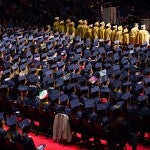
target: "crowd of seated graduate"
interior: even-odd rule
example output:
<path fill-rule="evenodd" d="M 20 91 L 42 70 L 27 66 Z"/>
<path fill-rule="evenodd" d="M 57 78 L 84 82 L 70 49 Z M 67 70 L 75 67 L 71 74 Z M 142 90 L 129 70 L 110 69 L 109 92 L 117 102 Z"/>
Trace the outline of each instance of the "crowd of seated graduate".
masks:
<path fill-rule="evenodd" d="M 110 44 L 109 40 L 102 40 L 98 39 L 92 40 L 83 40 L 78 36 L 73 37 L 64 33 L 40 30 L 41 29 L 33 28 L 32 30 L 16 29 L 11 30 L 8 35 L 9 30 L 4 31 L 7 33 L 3 35 L 1 42 L 1 63 L 2 67 L 1 74 L 1 96 L 6 93 L 5 98 L 11 100 L 23 103 L 24 106 L 29 105 L 33 106 L 35 108 L 41 107 L 47 110 L 54 110 L 56 113 L 61 111 L 71 117 L 78 118 L 82 120 L 87 120 L 96 124 L 101 122 L 105 124 L 111 120 L 110 115 L 107 110 L 113 111 L 113 108 L 121 109 L 123 111 L 128 111 L 124 114 L 134 114 L 126 117 L 130 122 L 133 131 L 140 130 L 144 127 L 135 126 L 135 123 L 132 117 L 137 114 L 143 117 L 137 125 L 144 125 L 140 122 L 145 122 L 145 129 L 149 130 L 148 122 L 146 121 L 149 116 L 149 96 L 150 92 L 149 87 L 150 76 L 149 63 L 149 48 L 146 42 L 136 47 L 133 45 L 128 45 L 124 47 L 118 43 Z M 42 90 L 47 90 L 45 97 L 41 98 L 39 94 Z M 91 131 L 83 127 L 83 132 L 88 134 Z M 18 110 L 18 107 L 13 107 L 12 111 Z M 101 115 L 101 110 L 105 114 Z M 92 132 L 92 135 L 97 134 Z M 78 128 L 76 131 L 81 129 Z"/>
<path fill-rule="evenodd" d="M 7 117 L 5 113 L 1 112 L 0 115 L 0 149 L 2 150 L 6 150 L 10 149 L 15 150 L 38 150 L 36 149 L 40 148 L 40 150 L 43 150 L 46 145 L 44 144 L 42 144 L 37 147 L 36 147 L 32 138 L 32 137 L 29 136 L 28 133 L 30 130 L 30 123 L 29 119 L 25 119 L 20 121 L 18 121 L 16 116 L 12 115 L 8 116 Z M 6 127 L 7 125 L 7 131 L 4 127 L 4 126 Z"/>

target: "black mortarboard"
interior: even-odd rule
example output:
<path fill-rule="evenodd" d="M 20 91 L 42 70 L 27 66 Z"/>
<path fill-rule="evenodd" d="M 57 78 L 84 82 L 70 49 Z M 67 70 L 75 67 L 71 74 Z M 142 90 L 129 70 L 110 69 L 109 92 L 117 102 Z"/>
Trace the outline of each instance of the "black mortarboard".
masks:
<path fill-rule="evenodd" d="M 91 93 L 99 92 L 100 90 L 99 86 L 95 86 L 91 88 Z"/>
<path fill-rule="evenodd" d="M 70 103 L 71 109 L 72 109 L 79 106 L 80 105 L 79 102 L 78 98 L 76 98 L 71 100 L 70 99 Z"/>
<path fill-rule="evenodd" d="M 122 101 L 123 100 L 127 100 L 131 98 L 132 96 L 133 95 L 129 92 L 127 92 L 125 93 L 121 96 Z"/>
<path fill-rule="evenodd" d="M 110 88 L 108 87 L 102 87 L 100 90 L 101 93 L 109 93 L 110 92 Z"/>
<path fill-rule="evenodd" d="M 26 68 L 26 64 L 23 64 L 19 66 L 20 68 L 20 70 L 24 70 Z"/>
<path fill-rule="evenodd" d="M 97 107 L 97 111 L 106 110 L 107 110 L 108 106 L 108 104 L 98 104 Z"/>
<path fill-rule="evenodd" d="M 77 49 L 76 48 L 76 53 L 81 53 L 82 52 L 82 48 L 81 47 Z"/>
<path fill-rule="evenodd" d="M 0 89 L 6 89 L 10 86 L 7 84 L 1 84 L 0 87 Z"/>
<path fill-rule="evenodd" d="M 55 89 L 50 89 L 48 94 L 51 100 L 54 101 L 59 98 L 59 91 Z"/>
<path fill-rule="evenodd" d="M 27 78 L 30 83 L 34 83 L 38 81 L 39 80 L 37 76 L 33 74 L 30 74 Z"/>
<path fill-rule="evenodd" d="M 11 70 L 9 69 L 5 70 L 4 71 L 3 73 L 6 74 L 4 75 L 10 74 Z"/>
<path fill-rule="evenodd" d="M 87 86 L 80 86 L 80 91 L 88 91 L 89 89 L 89 87 Z"/>
<path fill-rule="evenodd" d="M 146 77 L 148 78 L 144 78 L 144 83 L 146 83 L 146 84 L 150 83 L 150 78 Z"/>
<path fill-rule="evenodd" d="M 135 86 L 135 90 L 138 91 L 144 88 L 144 85 L 142 84 L 138 84 Z"/>
<path fill-rule="evenodd" d="M 95 68 L 98 68 L 102 67 L 102 63 L 96 63 Z"/>
<path fill-rule="evenodd" d="M 7 118 L 6 119 L 6 123 L 9 127 L 13 125 L 17 124 L 17 120 L 16 116 L 11 116 Z"/>
<path fill-rule="evenodd" d="M 18 81 L 22 81 L 26 79 L 26 75 L 22 75 L 24 76 L 19 76 Z"/>
<path fill-rule="evenodd" d="M 144 91 L 146 95 L 150 95 L 150 87 L 146 87 L 144 90 Z"/>
<path fill-rule="evenodd" d="M 138 96 L 138 101 L 141 102 L 147 100 L 148 100 L 148 96 L 146 95 L 142 95 Z"/>
<path fill-rule="evenodd" d="M 121 86 L 122 86 L 122 81 L 118 79 L 118 80 L 113 81 L 112 84 L 115 88 L 117 88 Z"/>
<path fill-rule="evenodd" d="M 71 90 L 75 85 L 74 83 L 69 83 L 71 84 L 67 85 L 67 90 Z"/>
<path fill-rule="evenodd" d="M 68 101 L 68 96 L 69 95 L 62 93 L 60 95 L 60 102 L 64 102 Z"/>
<path fill-rule="evenodd" d="M 58 78 L 58 80 L 56 80 L 56 87 L 60 87 L 60 86 L 64 85 L 64 80 L 62 78 Z"/>
<path fill-rule="evenodd" d="M 4 112 L 0 112 L 0 121 L 4 119 Z"/>
<path fill-rule="evenodd" d="M 19 123 L 19 127 L 22 129 L 23 129 L 30 126 L 30 122 L 29 119 L 25 119 L 23 120 Z"/>
<path fill-rule="evenodd" d="M 28 86 L 24 85 L 19 85 L 18 90 L 21 91 L 27 91 L 28 90 Z"/>
<path fill-rule="evenodd" d="M 95 106 L 94 101 L 95 100 L 89 99 L 84 101 L 85 103 L 85 108 L 91 108 Z"/>

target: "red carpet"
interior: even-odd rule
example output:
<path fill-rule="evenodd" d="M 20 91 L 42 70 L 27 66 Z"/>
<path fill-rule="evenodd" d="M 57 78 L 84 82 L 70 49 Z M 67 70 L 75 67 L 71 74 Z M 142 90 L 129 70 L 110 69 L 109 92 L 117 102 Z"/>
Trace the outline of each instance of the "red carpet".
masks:
<path fill-rule="evenodd" d="M 54 142 L 52 138 L 46 138 L 45 136 L 41 135 L 35 135 L 35 133 L 31 132 L 30 135 L 33 138 L 36 145 L 37 146 L 40 144 L 46 144 L 46 146 L 45 150 L 91 150 L 87 148 L 82 148 L 76 145 L 65 145 Z M 150 146 L 148 146 L 138 145 L 137 150 L 150 150 Z M 126 148 L 128 149 L 126 150 L 132 150 L 130 146 L 127 144 Z M 104 143 L 103 140 L 102 143 Z"/>

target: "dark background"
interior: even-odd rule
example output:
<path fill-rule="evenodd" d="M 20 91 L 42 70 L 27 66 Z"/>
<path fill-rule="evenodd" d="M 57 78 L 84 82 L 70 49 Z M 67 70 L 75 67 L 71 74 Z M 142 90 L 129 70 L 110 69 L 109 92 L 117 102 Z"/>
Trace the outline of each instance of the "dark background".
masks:
<path fill-rule="evenodd" d="M 101 15 L 101 7 L 103 7 L 116 6 L 118 10 L 118 15 L 117 13 L 118 18 L 122 18 L 122 23 L 126 25 L 129 21 L 132 25 L 132 22 L 140 22 L 141 17 L 142 18 L 150 18 L 150 1 L 138 0 L 84 0 L 0 0 L 0 24 L 4 26 L 5 27 L 24 26 L 33 25 L 44 26 L 50 24 L 52 24 L 54 20 L 54 17 L 59 16 L 60 18 L 65 20 L 65 19 L 69 18 L 75 22 L 76 24 L 79 19 L 87 19 L 88 23 L 93 23 L 97 21 L 102 21 L 103 19 Z M 126 17 L 130 15 L 130 18 Z"/>

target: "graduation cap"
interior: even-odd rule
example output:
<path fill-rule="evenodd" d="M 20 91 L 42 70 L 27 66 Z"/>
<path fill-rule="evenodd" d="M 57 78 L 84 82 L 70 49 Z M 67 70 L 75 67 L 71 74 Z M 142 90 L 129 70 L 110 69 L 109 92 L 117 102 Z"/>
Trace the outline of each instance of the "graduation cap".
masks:
<path fill-rule="evenodd" d="M 99 72 L 100 73 L 100 77 L 106 76 L 107 75 L 106 71 L 107 73 L 106 69 L 104 69 Z"/>
<path fill-rule="evenodd" d="M 63 93 L 61 93 L 59 99 L 60 97 L 60 102 L 64 102 L 68 101 L 68 95 Z"/>
<path fill-rule="evenodd" d="M 26 68 L 26 64 L 23 64 L 19 66 L 20 70 L 24 70 Z"/>
<path fill-rule="evenodd" d="M 95 86 L 91 88 L 91 93 L 99 92 L 100 90 L 99 86 Z"/>
<path fill-rule="evenodd" d="M 98 78 L 94 76 L 93 76 L 91 78 L 90 76 L 89 82 L 92 84 L 94 84 L 97 80 L 98 82 Z"/>
<path fill-rule="evenodd" d="M 133 95 L 129 92 L 127 92 L 125 93 L 121 96 L 122 101 L 123 100 L 127 100 L 131 98 L 132 96 Z"/>
<path fill-rule="evenodd" d="M 150 84 L 150 78 L 149 77 L 145 77 L 144 79 L 144 83 L 148 84 L 149 82 Z"/>
<path fill-rule="evenodd" d="M 78 107 L 80 104 L 78 98 L 73 98 L 75 99 L 70 100 L 70 103 L 71 109 Z"/>
<path fill-rule="evenodd" d="M 146 95 L 142 95 L 138 96 L 138 101 L 141 102 L 147 100 L 148 100 L 148 96 Z"/>
<path fill-rule="evenodd" d="M 112 85 L 116 88 L 123 86 L 122 85 L 122 81 L 118 79 L 114 81 L 113 80 Z"/>
<path fill-rule="evenodd" d="M 102 63 L 96 63 L 95 66 L 95 68 L 101 68 L 102 67 Z"/>
<path fill-rule="evenodd" d="M 60 87 L 60 86 L 64 85 L 64 80 L 62 78 L 58 78 L 58 80 L 56 80 L 56 87 Z"/>
<path fill-rule="evenodd" d="M 39 92 L 39 97 L 41 100 L 47 98 L 48 98 L 48 91 L 47 90 L 43 90 Z"/>
<path fill-rule="evenodd" d="M 91 108 L 95 106 L 94 100 L 93 99 L 89 99 L 84 101 L 85 104 L 85 108 Z"/>
<path fill-rule="evenodd" d="M 30 126 L 30 122 L 29 119 L 25 119 L 23 120 L 19 123 L 19 127 L 22 129 L 23 129 Z"/>
<path fill-rule="evenodd" d="M 28 90 L 28 86 L 24 85 L 19 85 L 18 90 L 21 91 L 27 91 Z"/>
<path fill-rule="evenodd" d="M 108 108 L 108 104 L 106 103 L 104 104 L 98 104 L 97 107 L 97 111 L 107 110 Z"/>
<path fill-rule="evenodd" d="M 35 83 L 39 80 L 37 76 L 33 74 L 30 74 L 27 78 L 30 83 Z"/>
<path fill-rule="evenodd" d="M 142 84 L 136 84 L 135 89 L 137 91 L 138 91 L 144 88 L 144 85 Z"/>
<path fill-rule="evenodd" d="M 4 119 L 4 112 L 0 112 L 0 121 Z"/>
<path fill-rule="evenodd" d="M 10 86 L 7 84 L 1 84 L 0 87 L 0 89 L 6 89 Z"/>
<path fill-rule="evenodd" d="M 89 89 L 89 87 L 87 86 L 80 86 L 80 91 L 88 91 Z"/>
<path fill-rule="evenodd" d="M 48 93 L 49 96 L 52 101 L 54 101 L 59 98 L 59 91 L 55 89 L 50 89 Z"/>
<path fill-rule="evenodd" d="M 146 95 L 150 95 L 150 87 L 146 87 L 144 90 L 144 91 Z"/>
<path fill-rule="evenodd" d="M 26 75 L 22 75 L 24 76 L 19 76 L 18 81 L 21 81 L 26 80 Z"/>
<path fill-rule="evenodd" d="M 8 127 L 9 125 L 9 127 L 13 125 L 17 124 L 17 120 L 16 116 L 11 116 L 7 118 L 6 119 L 6 123 Z"/>

